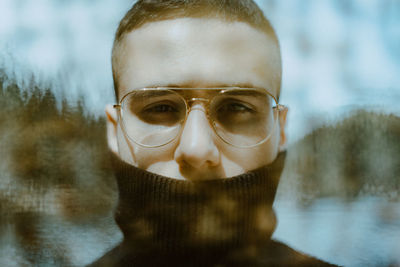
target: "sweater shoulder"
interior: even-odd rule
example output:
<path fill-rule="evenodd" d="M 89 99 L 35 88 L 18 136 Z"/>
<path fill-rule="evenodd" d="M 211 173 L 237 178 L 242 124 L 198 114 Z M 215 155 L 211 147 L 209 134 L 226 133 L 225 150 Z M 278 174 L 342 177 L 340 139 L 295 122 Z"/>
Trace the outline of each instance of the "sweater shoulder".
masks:
<path fill-rule="evenodd" d="M 320 267 L 318 266 L 324 267 L 328 267 L 339 266 L 324 261 L 317 258 L 295 250 L 287 245 L 283 243 L 276 241 L 272 241 L 265 247 L 264 252 L 265 250 L 264 256 L 261 257 L 264 264 L 260 264 L 260 266 L 301 266 Z"/>
<path fill-rule="evenodd" d="M 219 262 L 217 266 L 256 266 L 277 266 L 275 267 L 284 266 L 291 266 L 324 267 L 330 267 L 339 266 L 321 260 L 317 258 L 297 251 L 285 244 L 277 241 L 272 241 L 263 248 L 257 256 L 247 258 L 247 259 L 236 260 L 231 258 L 226 261 Z M 144 264 L 143 259 L 139 260 L 140 257 L 135 259 L 129 251 L 130 249 L 122 244 L 111 250 L 103 256 L 91 264 L 90 267 L 117 266 L 136 266 L 135 263 L 138 259 L 141 263 L 139 264 Z M 187 260 L 183 266 L 197 266 L 196 263 L 190 264 Z M 171 261 L 164 259 L 163 261 L 167 266 Z M 148 263 L 152 262 L 152 257 L 148 257 Z M 147 266 L 153 266 L 152 264 Z M 175 262 L 176 259 L 172 260 Z M 159 267 L 160 262 L 158 262 Z M 180 266 L 179 264 L 175 266 Z"/>

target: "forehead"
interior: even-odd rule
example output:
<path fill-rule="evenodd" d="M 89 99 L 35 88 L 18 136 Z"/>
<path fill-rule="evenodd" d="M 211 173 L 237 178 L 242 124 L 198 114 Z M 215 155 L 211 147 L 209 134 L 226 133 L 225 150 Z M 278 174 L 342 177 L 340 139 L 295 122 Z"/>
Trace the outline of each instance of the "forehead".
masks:
<path fill-rule="evenodd" d="M 245 23 L 239 22 L 228 23 L 217 19 L 202 19 L 182 18 L 178 19 L 149 23 L 127 34 L 122 41 L 117 54 L 117 63 L 114 67 L 119 85 L 119 95 L 122 96 L 132 90 L 145 87 L 168 86 L 191 87 L 200 87 L 205 88 L 209 87 L 230 86 L 259 87 L 265 88 L 275 95 L 279 92 L 281 73 L 280 57 L 278 45 L 273 38 Z"/>

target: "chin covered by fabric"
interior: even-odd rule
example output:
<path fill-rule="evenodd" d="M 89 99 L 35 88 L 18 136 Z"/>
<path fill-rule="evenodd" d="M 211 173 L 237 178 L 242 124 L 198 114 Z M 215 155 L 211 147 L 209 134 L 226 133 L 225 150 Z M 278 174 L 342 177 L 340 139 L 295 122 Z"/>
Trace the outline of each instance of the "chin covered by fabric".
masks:
<path fill-rule="evenodd" d="M 283 267 L 301 261 L 313 264 L 314 260 L 296 252 L 284 245 L 270 240 L 276 225 L 276 218 L 272 206 L 281 173 L 283 169 L 286 153 L 280 153 L 274 162 L 267 166 L 234 177 L 196 182 L 173 179 L 148 172 L 130 165 L 112 155 L 112 160 L 119 189 L 119 202 L 115 216 L 117 222 L 124 235 L 123 242 L 91 266 L 269 266 L 284 262 Z"/>
<path fill-rule="evenodd" d="M 174 179 L 154 174 L 132 166 L 113 156 L 113 162 L 119 189 L 119 203 L 116 215 L 116 220 L 124 235 L 124 242 L 134 253 L 147 254 L 168 255 L 172 254 L 183 256 L 209 257 L 213 254 L 220 255 L 233 254 L 238 255 L 262 242 L 269 240 L 275 228 L 276 220 L 272 207 L 273 202 L 280 175 L 283 169 L 285 154 L 281 153 L 272 164 L 238 176 L 228 178 L 195 182 Z"/>

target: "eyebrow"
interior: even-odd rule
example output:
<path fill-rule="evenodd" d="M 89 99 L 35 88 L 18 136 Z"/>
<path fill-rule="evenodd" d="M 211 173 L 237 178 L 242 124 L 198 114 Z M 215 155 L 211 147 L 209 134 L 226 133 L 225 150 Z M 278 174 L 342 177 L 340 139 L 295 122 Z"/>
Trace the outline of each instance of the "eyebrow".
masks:
<path fill-rule="evenodd" d="M 208 91 L 207 88 L 196 88 L 176 87 L 147 87 L 143 89 L 149 89 L 144 91 L 138 90 L 140 91 L 134 91 L 138 96 L 143 97 L 161 97 L 168 94 L 168 89 L 178 89 L 177 92 L 185 98 L 189 98 L 194 96 L 198 97 L 202 95 L 204 97 L 205 95 L 209 97 L 218 94 L 219 91 L 228 87 L 210 87 Z M 243 89 L 241 91 L 239 86 L 238 88 L 240 90 L 233 91 L 233 95 L 249 96 L 253 97 L 259 95 L 259 96 L 263 95 L 260 92 L 247 90 L 247 88 L 253 88 L 251 87 L 242 87 Z M 198 93 L 196 93 L 196 89 L 199 89 Z M 167 90 L 162 90 L 164 88 Z"/>
<path fill-rule="evenodd" d="M 215 89 L 222 88 L 220 89 L 231 87 L 251 88 L 257 88 L 259 87 L 255 87 L 253 84 L 247 83 L 243 83 L 223 84 L 212 84 L 208 86 L 204 87 L 193 87 L 192 85 L 197 83 L 193 82 L 192 83 L 178 84 L 171 84 L 159 86 L 155 86 L 158 87 L 177 88 L 183 88 L 194 89 L 198 88 L 201 89 L 205 89 L 209 88 L 211 89 Z"/>

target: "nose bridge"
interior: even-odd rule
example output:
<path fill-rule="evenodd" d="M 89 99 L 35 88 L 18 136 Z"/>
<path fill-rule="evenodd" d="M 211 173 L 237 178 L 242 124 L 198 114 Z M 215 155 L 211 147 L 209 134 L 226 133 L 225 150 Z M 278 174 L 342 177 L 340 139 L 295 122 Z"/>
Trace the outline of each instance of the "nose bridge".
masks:
<path fill-rule="evenodd" d="M 201 144 L 207 144 L 212 141 L 213 137 L 213 132 L 211 126 L 209 122 L 207 113 L 206 106 L 199 103 L 193 105 L 189 107 L 187 118 L 182 133 L 183 141 L 189 142 L 191 145 L 191 147 L 197 146 Z"/>
<path fill-rule="evenodd" d="M 211 126 L 209 119 L 209 104 L 210 100 L 205 98 L 191 98 L 185 101 L 187 101 L 187 115 L 185 124 L 184 128 L 188 124 L 189 119 L 192 117 L 199 122 L 204 123 L 204 126 Z M 200 126 L 199 127 L 204 130 L 205 130 L 200 123 L 194 123 L 194 127 Z M 200 121 L 200 117 L 205 120 Z"/>
<path fill-rule="evenodd" d="M 183 128 L 179 143 L 175 153 L 175 157 L 179 163 L 183 161 L 194 167 L 201 167 L 206 163 L 209 165 L 216 165 L 219 161 L 219 153 L 214 141 L 214 134 L 207 115 L 207 105 L 204 105 L 202 100 L 196 99 L 190 104 L 185 124 Z"/>

